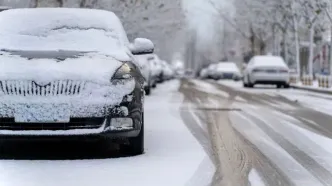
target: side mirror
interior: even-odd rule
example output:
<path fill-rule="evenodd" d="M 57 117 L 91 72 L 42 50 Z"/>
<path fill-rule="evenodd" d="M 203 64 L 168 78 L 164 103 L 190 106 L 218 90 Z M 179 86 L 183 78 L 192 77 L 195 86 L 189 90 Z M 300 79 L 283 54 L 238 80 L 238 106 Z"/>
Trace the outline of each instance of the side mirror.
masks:
<path fill-rule="evenodd" d="M 154 51 L 154 45 L 152 41 L 148 39 L 144 38 L 136 38 L 133 43 L 129 46 L 129 48 L 131 51 L 133 55 L 139 55 L 148 54 L 152 54 Z"/>

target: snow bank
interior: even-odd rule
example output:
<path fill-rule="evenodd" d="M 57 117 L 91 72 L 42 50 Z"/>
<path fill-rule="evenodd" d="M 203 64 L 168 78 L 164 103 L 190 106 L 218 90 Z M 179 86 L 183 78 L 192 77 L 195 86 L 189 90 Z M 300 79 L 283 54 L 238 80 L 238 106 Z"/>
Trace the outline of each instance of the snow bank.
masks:
<path fill-rule="evenodd" d="M 120 60 L 126 61 L 130 59 L 127 54 L 129 42 L 125 32 L 120 21 L 114 13 L 102 10 L 79 9 L 59 8 L 39 8 L 35 9 L 13 9 L 0 13 L 0 49 L 41 50 L 57 50 L 61 49 L 66 50 L 95 51 L 100 51 L 112 55 Z"/>

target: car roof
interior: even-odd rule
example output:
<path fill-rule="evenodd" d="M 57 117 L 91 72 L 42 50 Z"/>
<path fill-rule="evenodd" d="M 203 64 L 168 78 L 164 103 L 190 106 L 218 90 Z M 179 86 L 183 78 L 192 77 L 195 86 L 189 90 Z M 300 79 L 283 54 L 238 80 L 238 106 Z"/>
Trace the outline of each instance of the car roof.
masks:
<path fill-rule="evenodd" d="M 1 12 L 0 17 L 0 33 L 2 34 L 6 33 L 15 34 L 23 34 L 38 35 L 42 36 L 46 33 L 57 29 L 66 28 L 78 28 L 85 29 L 90 28 L 101 29 L 106 31 L 110 30 L 118 35 L 121 40 L 129 43 L 128 39 L 121 22 L 117 16 L 113 12 L 104 10 L 94 9 L 68 8 L 19 8 L 15 9 L 11 9 Z"/>

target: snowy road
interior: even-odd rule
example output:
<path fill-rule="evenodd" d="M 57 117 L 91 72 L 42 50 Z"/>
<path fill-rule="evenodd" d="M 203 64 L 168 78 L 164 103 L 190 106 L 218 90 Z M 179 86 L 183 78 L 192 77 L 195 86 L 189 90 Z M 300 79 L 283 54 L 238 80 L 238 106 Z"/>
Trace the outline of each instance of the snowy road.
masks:
<path fill-rule="evenodd" d="M 291 89 L 278 90 L 270 87 L 260 87 L 253 89 L 244 89 L 241 82 L 225 81 L 220 82 L 193 80 L 183 80 L 180 91 L 184 94 L 187 101 L 194 106 L 196 115 L 205 121 L 201 127 L 212 140 L 212 148 L 215 153 L 215 163 L 218 171 L 217 175 L 223 179 L 214 179 L 214 185 L 249 185 L 258 186 L 262 185 L 285 186 L 291 185 L 306 186 L 332 185 L 332 96 Z"/>
<path fill-rule="evenodd" d="M 145 141 L 146 147 L 146 151 L 144 155 L 133 157 L 122 157 L 118 154 L 115 146 L 107 146 L 104 144 L 95 143 L 63 142 L 26 143 L 7 143 L 2 146 L 0 157 L 0 186 L 7 186 L 95 186 L 99 185 L 144 186 L 198 186 L 209 185 L 215 172 L 215 167 L 211 160 L 211 151 L 206 150 L 202 144 L 195 138 L 194 131 L 191 131 L 183 121 L 180 110 L 182 109 L 183 97 L 178 91 L 179 81 L 176 80 L 159 85 L 157 89 L 153 91 L 152 95 L 147 97 L 145 105 L 145 117 L 146 137 Z M 191 123 L 198 125 L 200 121 L 198 120 Z"/>
<path fill-rule="evenodd" d="M 332 184 L 332 96 L 304 91 L 288 89 L 278 89 L 267 87 L 260 87 L 253 89 L 243 89 L 241 82 L 225 81 L 220 82 L 193 80 L 174 80 L 158 86 L 145 101 L 146 154 L 134 157 L 123 157 L 117 152 L 117 147 L 93 142 L 80 142 L 7 143 L 1 146 L 0 161 L 0 186 L 60 186 L 78 185 L 83 186 L 108 185 L 131 185 L 148 186 L 152 185 L 179 186 L 269 186 L 328 186 Z"/>

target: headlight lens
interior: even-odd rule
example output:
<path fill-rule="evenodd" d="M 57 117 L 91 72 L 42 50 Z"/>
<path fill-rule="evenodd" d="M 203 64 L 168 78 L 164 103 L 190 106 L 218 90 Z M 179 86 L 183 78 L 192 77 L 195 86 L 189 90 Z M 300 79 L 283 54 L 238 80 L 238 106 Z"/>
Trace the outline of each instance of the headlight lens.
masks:
<path fill-rule="evenodd" d="M 112 80 L 117 79 L 130 79 L 132 77 L 131 74 L 131 66 L 128 64 L 126 63 L 124 64 L 117 70 L 112 78 Z"/>
<path fill-rule="evenodd" d="M 117 70 L 113 76 L 111 80 L 111 83 L 114 85 L 124 84 L 124 83 L 133 78 L 131 74 L 132 73 L 132 69 L 130 65 L 131 64 L 126 63 L 124 64 L 119 68 Z"/>

